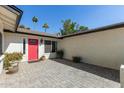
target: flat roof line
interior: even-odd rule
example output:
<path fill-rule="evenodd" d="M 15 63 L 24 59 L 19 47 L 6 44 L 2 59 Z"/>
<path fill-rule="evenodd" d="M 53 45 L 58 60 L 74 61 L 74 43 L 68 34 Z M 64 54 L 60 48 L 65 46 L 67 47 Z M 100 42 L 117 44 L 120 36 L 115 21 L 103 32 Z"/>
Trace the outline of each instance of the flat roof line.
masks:
<path fill-rule="evenodd" d="M 62 39 L 63 38 L 75 36 L 85 34 L 91 33 L 104 31 L 110 29 L 119 28 L 120 27 L 124 27 L 124 22 L 120 22 L 120 23 L 113 24 L 101 27 L 96 28 L 83 31 L 80 31 L 72 34 L 66 35 L 60 37 L 58 37 Z"/>

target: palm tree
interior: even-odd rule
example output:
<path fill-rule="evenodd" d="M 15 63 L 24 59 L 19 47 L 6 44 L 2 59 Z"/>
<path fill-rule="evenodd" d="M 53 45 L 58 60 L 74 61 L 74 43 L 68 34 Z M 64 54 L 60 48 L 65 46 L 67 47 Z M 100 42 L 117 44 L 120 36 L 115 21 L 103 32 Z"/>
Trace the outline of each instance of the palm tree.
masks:
<path fill-rule="evenodd" d="M 50 28 L 49 27 L 47 23 L 46 23 L 41 27 L 45 29 L 45 31 L 46 33 L 46 29 Z"/>
<path fill-rule="evenodd" d="M 34 16 L 32 19 L 32 22 L 35 24 L 38 22 L 38 18 Z M 36 27 L 37 26 L 35 26 L 35 27 Z"/>

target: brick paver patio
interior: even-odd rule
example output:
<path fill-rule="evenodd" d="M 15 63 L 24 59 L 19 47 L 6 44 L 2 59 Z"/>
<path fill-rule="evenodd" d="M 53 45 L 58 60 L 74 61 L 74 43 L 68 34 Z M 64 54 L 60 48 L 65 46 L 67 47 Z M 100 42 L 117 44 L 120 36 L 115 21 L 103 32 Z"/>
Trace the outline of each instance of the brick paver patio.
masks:
<path fill-rule="evenodd" d="M 89 65 L 85 63 L 74 63 L 64 60 L 55 59 L 53 60 L 48 60 L 45 62 L 27 63 L 20 63 L 19 66 L 19 70 L 17 73 L 13 74 L 8 74 L 2 73 L 4 74 L 0 75 L 0 87 L 31 87 L 44 88 L 42 87 L 49 88 L 62 87 L 66 88 L 81 87 L 120 87 L 119 78 L 119 71 L 110 69 L 108 69 L 92 65 Z"/>

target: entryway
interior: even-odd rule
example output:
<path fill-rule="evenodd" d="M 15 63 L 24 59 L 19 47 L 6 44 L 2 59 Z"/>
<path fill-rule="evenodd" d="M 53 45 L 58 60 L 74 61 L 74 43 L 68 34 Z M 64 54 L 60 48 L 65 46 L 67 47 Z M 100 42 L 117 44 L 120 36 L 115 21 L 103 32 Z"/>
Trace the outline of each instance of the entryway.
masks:
<path fill-rule="evenodd" d="M 28 39 L 28 59 L 29 63 L 30 61 L 34 61 L 38 60 L 38 39 Z"/>

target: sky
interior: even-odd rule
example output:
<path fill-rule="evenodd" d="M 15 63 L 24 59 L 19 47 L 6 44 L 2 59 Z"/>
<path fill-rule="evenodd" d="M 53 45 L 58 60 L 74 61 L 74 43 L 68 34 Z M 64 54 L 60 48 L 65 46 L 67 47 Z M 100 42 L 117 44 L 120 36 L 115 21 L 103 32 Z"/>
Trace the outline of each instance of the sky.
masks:
<path fill-rule="evenodd" d="M 23 11 L 23 15 L 20 24 L 22 24 L 26 26 L 31 28 L 33 30 L 42 31 L 43 33 L 44 29 L 42 27 L 43 24 L 46 23 L 48 24 L 50 28 L 48 30 L 47 28 L 47 33 L 52 33 L 52 34 L 57 33 L 61 30 L 59 29 L 62 28 L 62 24 L 61 20 L 71 19 L 72 21 L 76 22 L 80 25 L 87 26 L 89 29 L 94 28 L 100 27 L 116 23 L 123 22 L 124 22 L 124 6 L 116 6 L 112 5 L 108 6 L 96 5 L 77 5 L 78 6 L 72 5 L 67 5 L 69 6 L 63 5 L 38 5 L 19 5 L 21 6 L 16 6 Z M 34 24 L 32 21 L 32 17 L 34 16 L 38 17 L 38 21 L 39 20 L 36 26 Z"/>

